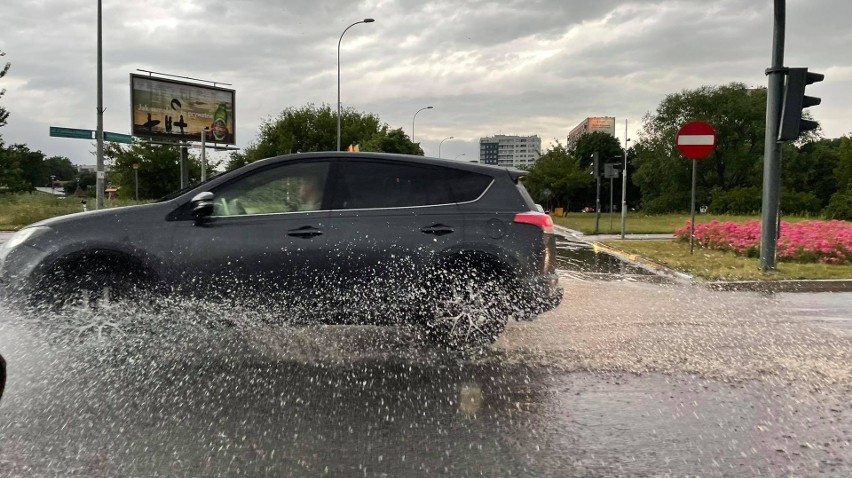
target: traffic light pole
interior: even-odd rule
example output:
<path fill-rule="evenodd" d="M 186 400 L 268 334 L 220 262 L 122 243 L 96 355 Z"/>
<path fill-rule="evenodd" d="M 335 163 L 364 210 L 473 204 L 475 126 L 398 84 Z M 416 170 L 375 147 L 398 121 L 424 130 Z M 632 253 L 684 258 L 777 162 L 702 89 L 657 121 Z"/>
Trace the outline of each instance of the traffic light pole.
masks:
<path fill-rule="evenodd" d="M 601 189 L 601 182 L 600 175 L 597 175 L 596 180 L 596 212 L 595 229 L 594 234 L 599 234 L 599 224 L 601 216 L 601 201 L 600 197 Z"/>
<path fill-rule="evenodd" d="M 772 61 L 771 66 L 766 72 L 768 79 L 764 156 L 764 169 L 762 203 L 762 224 L 760 258 L 760 269 L 765 272 L 776 269 L 776 252 L 778 229 L 778 209 L 780 194 L 780 179 L 781 173 L 780 156 L 782 143 L 778 142 L 779 123 L 781 115 L 782 99 L 785 75 L 784 66 L 785 16 L 786 0 L 774 0 L 774 20 Z"/>

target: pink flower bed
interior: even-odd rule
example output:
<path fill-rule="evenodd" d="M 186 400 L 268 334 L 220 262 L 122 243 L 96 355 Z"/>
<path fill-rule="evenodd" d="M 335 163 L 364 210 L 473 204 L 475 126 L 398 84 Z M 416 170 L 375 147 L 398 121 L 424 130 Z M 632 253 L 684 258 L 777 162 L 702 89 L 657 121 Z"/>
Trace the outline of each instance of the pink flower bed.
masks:
<path fill-rule="evenodd" d="M 777 246 L 777 258 L 782 261 L 799 262 L 815 262 L 841 264 L 852 264 L 852 222 L 836 221 L 808 221 L 797 223 L 781 222 L 781 234 Z M 701 247 L 717 250 L 729 251 L 750 257 L 759 257 L 761 230 L 761 222 L 756 220 L 741 223 L 731 222 L 720 222 L 715 220 L 707 224 L 695 224 L 695 242 Z M 676 231 L 675 236 L 684 240 L 689 240 L 690 224 L 688 220 L 686 226 Z"/>

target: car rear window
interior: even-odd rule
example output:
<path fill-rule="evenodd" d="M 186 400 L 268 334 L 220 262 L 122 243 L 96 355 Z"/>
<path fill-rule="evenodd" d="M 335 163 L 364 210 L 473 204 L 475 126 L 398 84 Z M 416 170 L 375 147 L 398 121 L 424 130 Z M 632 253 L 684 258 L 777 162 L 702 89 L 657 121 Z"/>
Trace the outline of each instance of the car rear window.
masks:
<path fill-rule="evenodd" d="M 493 180 L 491 176 L 459 170 L 448 170 L 448 181 L 450 182 L 453 194 L 456 202 L 467 202 L 475 200 L 483 194 Z"/>

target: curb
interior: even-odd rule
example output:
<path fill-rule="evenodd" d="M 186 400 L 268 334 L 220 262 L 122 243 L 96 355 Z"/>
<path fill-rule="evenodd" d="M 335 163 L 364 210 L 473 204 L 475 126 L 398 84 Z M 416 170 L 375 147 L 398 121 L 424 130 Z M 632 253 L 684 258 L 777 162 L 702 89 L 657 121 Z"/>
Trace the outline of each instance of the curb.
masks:
<path fill-rule="evenodd" d="M 655 261 L 607 246 L 597 242 L 592 244 L 596 252 L 604 252 L 631 263 L 651 272 L 671 278 L 682 284 L 689 284 L 699 286 L 718 291 L 745 292 L 768 292 L 772 293 L 787 292 L 852 292 L 852 279 L 795 280 L 740 281 L 708 281 L 677 271 Z"/>
<path fill-rule="evenodd" d="M 595 251 L 605 253 L 659 276 L 681 284 L 695 285 L 718 291 L 745 292 L 767 292 L 771 293 L 786 292 L 852 292 L 852 279 L 796 280 L 742 281 L 707 281 L 673 269 L 656 261 L 608 246 L 600 242 L 591 242 L 586 239 L 584 233 L 561 226 L 555 225 L 557 232 L 567 238 L 571 238 L 589 243 Z"/>

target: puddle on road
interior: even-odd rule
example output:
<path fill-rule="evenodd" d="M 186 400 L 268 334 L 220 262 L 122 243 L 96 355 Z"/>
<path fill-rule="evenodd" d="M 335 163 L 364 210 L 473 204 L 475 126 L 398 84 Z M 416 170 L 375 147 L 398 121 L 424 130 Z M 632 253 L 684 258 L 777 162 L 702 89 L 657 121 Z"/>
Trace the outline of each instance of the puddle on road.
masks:
<path fill-rule="evenodd" d="M 621 280 L 651 282 L 669 282 L 666 278 L 659 276 L 647 270 L 604 252 L 598 252 L 587 242 L 571 240 L 563 237 L 557 237 L 557 266 L 562 276 L 587 280 Z"/>

